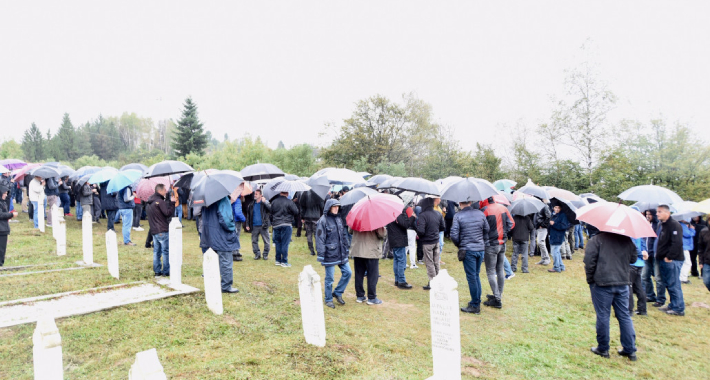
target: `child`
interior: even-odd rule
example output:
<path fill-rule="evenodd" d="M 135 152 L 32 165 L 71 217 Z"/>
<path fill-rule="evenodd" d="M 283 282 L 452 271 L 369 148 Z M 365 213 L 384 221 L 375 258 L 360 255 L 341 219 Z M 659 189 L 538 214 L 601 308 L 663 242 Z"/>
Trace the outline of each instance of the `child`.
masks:
<path fill-rule="evenodd" d="M 10 227 L 8 221 L 14 217 L 18 215 L 16 211 L 10 212 L 8 209 L 7 199 L 9 190 L 10 190 L 7 186 L 3 185 L 0 188 L 0 192 L 2 195 L 2 202 L 0 202 L 0 266 L 1 268 L 4 264 L 8 236 L 10 233 Z"/>

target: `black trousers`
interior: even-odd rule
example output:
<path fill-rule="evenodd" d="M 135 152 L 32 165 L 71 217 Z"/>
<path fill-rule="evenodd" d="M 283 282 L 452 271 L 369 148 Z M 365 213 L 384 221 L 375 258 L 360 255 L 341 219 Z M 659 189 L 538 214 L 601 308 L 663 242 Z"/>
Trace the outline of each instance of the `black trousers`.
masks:
<path fill-rule="evenodd" d="M 689 251 L 691 262 L 691 274 L 689 274 L 693 277 L 695 277 L 699 276 L 697 261 L 698 252 L 697 247 L 697 243 L 695 247 L 693 250 Z"/>
<path fill-rule="evenodd" d="M 0 266 L 4 265 L 6 250 L 8 238 L 8 235 L 0 235 Z"/>
<path fill-rule="evenodd" d="M 135 204 L 134 209 L 133 215 L 134 215 L 132 227 L 136 228 L 140 226 L 140 220 L 143 209 L 143 207 L 142 203 L 139 203 Z"/>
<path fill-rule="evenodd" d="M 629 310 L 633 315 L 634 305 L 634 293 L 637 298 L 637 310 L 642 313 L 647 311 L 647 301 L 646 296 L 645 289 L 642 283 L 642 273 L 643 267 L 638 267 L 632 266 L 630 272 L 630 279 L 632 283 L 631 288 L 629 294 Z"/>
<path fill-rule="evenodd" d="M 453 218 L 451 219 L 445 219 L 445 234 L 444 236 L 448 238 L 450 237 L 450 232 L 453 222 Z"/>
<path fill-rule="evenodd" d="M 419 239 L 416 240 L 417 254 L 417 259 L 418 261 L 422 261 L 423 259 L 423 246 L 420 241 Z"/>
<path fill-rule="evenodd" d="M 107 222 L 107 231 L 110 230 L 114 229 L 114 221 L 116 214 L 117 211 L 115 210 L 106 210 Z"/>
<path fill-rule="evenodd" d="M 356 297 L 365 297 L 365 291 L 363 285 L 365 274 L 367 272 L 367 297 L 371 300 L 377 298 L 376 290 L 379 274 L 379 259 L 368 259 L 357 257 L 354 258 L 355 270 L 355 281 Z"/>

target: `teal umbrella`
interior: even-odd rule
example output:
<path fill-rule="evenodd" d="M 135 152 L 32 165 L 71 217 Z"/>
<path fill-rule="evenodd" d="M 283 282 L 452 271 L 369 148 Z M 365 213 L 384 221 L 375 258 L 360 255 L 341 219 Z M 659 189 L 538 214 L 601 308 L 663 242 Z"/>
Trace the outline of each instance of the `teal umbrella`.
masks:
<path fill-rule="evenodd" d="M 114 175 L 110 180 L 107 187 L 107 194 L 116 193 L 125 188 L 130 186 L 139 180 L 143 174 L 143 171 L 139 170 L 130 169 L 128 170 L 121 171 Z"/>
<path fill-rule="evenodd" d="M 110 181 L 118 172 L 118 170 L 114 168 L 110 167 L 104 167 L 103 169 L 93 174 L 90 178 L 88 182 L 91 184 L 98 184 Z"/>
<path fill-rule="evenodd" d="M 516 187 L 517 182 L 512 180 L 506 179 L 502 179 L 494 182 L 493 184 L 496 189 L 502 191 L 506 191 L 512 193 L 512 189 L 515 185 Z"/>

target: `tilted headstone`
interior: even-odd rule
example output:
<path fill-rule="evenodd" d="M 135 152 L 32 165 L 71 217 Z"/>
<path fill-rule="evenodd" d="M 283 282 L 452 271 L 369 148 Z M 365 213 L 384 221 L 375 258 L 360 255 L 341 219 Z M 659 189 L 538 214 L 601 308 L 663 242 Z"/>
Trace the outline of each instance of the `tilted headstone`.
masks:
<path fill-rule="evenodd" d="M 59 219 L 59 208 L 57 204 L 54 204 L 51 208 L 50 212 L 51 212 L 53 227 L 54 227 L 52 233 L 54 239 L 57 239 L 57 231 L 56 226 Z"/>
<path fill-rule="evenodd" d="M 66 221 L 63 219 L 59 219 L 55 224 L 54 228 L 56 235 L 57 251 L 57 255 L 60 256 L 66 255 Z"/>
<path fill-rule="evenodd" d="M 169 225 L 169 253 L 170 275 L 170 285 L 173 287 L 180 287 L 181 283 L 182 255 L 183 240 L 182 242 L 182 225 L 177 217 L 174 217 Z"/>
<path fill-rule="evenodd" d="M 437 276 L 431 280 L 430 301 L 430 311 L 432 342 L 433 366 L 434 376 L 427 380 L 461 380 L 461 353 L 459 307 L 459 298 L 457 288 L 457 282 L 448 274 L 447 270 L 441 270 Z"/>
<path fill-rule="evenodd" d="M 324 347 L 326 343 L 326 335 L 323 300 L 323 294 L 319 275 L 315 271 L 311 265 L 306 265 L 303 270 L 299 275 L 299 290 L 303 329 L 306 342 L 320 347 Z"/>
<path fill-rule="evenodd" d="M 137 353 L 135 362 L 131 367 L 129 374 L 129 380 L 166 380 L 167 378 L 164 372 L 164 369 L 159 360 L 156 349 L 153 348 L 149 350 Z"/>
<path fill-rule="evenodd" d="M 216 253 L 212 249 L 208 249 L 203 256 L 203 268 L 205 291 L 205 296 L 208 308 L 215 314 L 220 315 L 223 313 L 223 309 L 221 287 L 221 278 L 219 268 L 219 259 Z"/>
<path fill-rule="evenodd" d="M 61 339 L 57 326 L 53 318 L 49 317 L 42 317 L 37 320 L 37 324 L 33 336 L 33 353 L 34 375 L 34 380 L 59 380 L 63 379 L 63 369 Z"/>
<path fill-rule="evenodd" d="M 38 202 L 37 201 L 38 206 L 36 211 L 37 213 L 38 225 L 39 229 L 41 232 L 45 232 L 45 215 L 44 202 L 45 198 L 44 195 L 41 195 Z"/>
<path fill-rule="evenodd" d="M 113 278 L 119 279 L 119 264 L 117 242 L 117 237 L 115 231 L 111 230 L 107 230 L 105 237 L 105 241 L 107 253 L 107 265 L 109 273 Z"/>
<path fill-rule="evenodd" d="M 93 218 L 90 210 L 85 209 L 84 214 L 82 218 L 82 231 L 83 253 L 83 260 L 85 264 L 89 265 L 93 264 L 93 245 L 92 228 L 92 224 Z"/>

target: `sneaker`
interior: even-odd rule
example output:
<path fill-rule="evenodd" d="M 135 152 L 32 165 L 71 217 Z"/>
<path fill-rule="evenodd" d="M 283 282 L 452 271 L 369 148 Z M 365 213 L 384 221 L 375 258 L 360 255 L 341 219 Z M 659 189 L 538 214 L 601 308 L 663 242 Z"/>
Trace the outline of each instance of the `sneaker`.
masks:
<path fill-rule="evenodd" d="M 548 272 L 553 273 L 561 273 L 561 271 L 557 271 L 553 269 L 549 269 Z"/>
<path fill-rule="evenodd" d="M 361 303 L 365 302 L 366 301 L 366 297 L 357 297 L 357 298 L 356 302 Z"/>
<path fill-rule="evenodd" d="M 515 273 L 511 273 L 510 275 L 506 275 L 505 278 L 507 280 L 511 279 L 511 278 L 515 277 Z"/>
<path fill-rule="evenodd" d="M 521 272 L 525 274 L 526 273 L 531 273 L 529 271 L 525 270 L 524 270 Z"/>
<path fill-rule="evenodd" d="M 281 267 L 286 268 L 290 268 L 292 265 L 288 263 L 281 263 Z"/>
<path fill-rule="evenodd" d="M 416 263 L 423 265 L 424 264 L 423 260 L 418 260 L 418 262 Z"/>
<path fill-rule="evenodd" d="M 74 215 L 70 213 L 66 214 L 65 213 L 65 217 L 73 217 Z"/>
<path fill-rule="evenodd" d="M 672 310 L 668 309 L 670 310 L 665 311 L 666 314 L 674 316 L 683 316 L 685 315 L 684 312 L 674 311 L 676 310 Z"/>
<path fill-rule="evenodd" d="M 430 284 L 429 282 L 426 286 L 423 286 L 423 290 L 429 290 L 431 289 Z"/>
<path fill-rule="evenodd" d="M 136 246 L 136 244 L 132 242 L 127 242 L 129 243 L 124 243 L 125 246 Z"/>
<path fill-rule="evenodd" d="M 401 283 L 397 283 L 396 286 L 401 289 L 411 289 L 412 287 L 412 285 L 411 285 L 406 282 L 399 282 Z"/>
<path fill-rule="evenodd" d="M 277 266 L 281 266 L 281 262 L 276 261 L 275 264 Z"/>
<path fill-rule="evenodd" d="M 259 254 L 257 254 L 254 256 L 254 260 L 259 260 L 261 259 L 261 255 Z"/>
<path fill-rule="evenodd" d="M 418 269 L 418 266 L 416 264 L 412 264 L 410 267 L 410 269 Z"/>
<path fill-rule="evenodd" d="M 633 314 L 643 316 L 647 316 L 647 312 L 645 311 L 641 312 L 637 310 L 633 312 L 635 313 Z"/>
<path fill-rule="evenodd" d="M 343 305 L 347 304 L 346 303 L 343 299 L 341 295 L 333 295 L 334 299 L 340 304 Z"/>
<path fill-rule="evenodd" d="M 688 280 L 684 281 L 681 281 L 682 284 L 690 285 L 692 283 Z"/>
<path fill-rule="evenodd" d="M 384 302 L 377 298 L 376 298 L 372 300 L 368 299 L 366 303 L 368 304 L 366 305 L 379 305 L 383 303 Z"/>
<path fill-rule="evenodd" d="M 489 295 L 486 295 L 487 300 L 495 300 L 495 296 L 493 295 L 487 294 Z"/>
<path fill-rule="evenodd" d="M 141 232 L 139 231 L 144 231 L 144 229 L 143 228 L 139 226 L 140 227 L 134 227 L 133 230 L 137 231 Z"/>
<path fill-rule="evenodd" d="M 326 302 L 325 305 L 325 306 L 335 309 L 335 306 L 333 302 L 331 300 L 330 302 Z"/>
<path fill-rule="evenodd" d="M 550 263 L 550 261 L 546 261 L 542 260 L 539 262 L 535 264 L 540 265 L 549 265 Z"/>
<path fill-rule="evenodd" d="M 480 307 L 467 306 L 467 307 L 461 309 L 462 312 L 476 314 L 480 314 Z"/>

